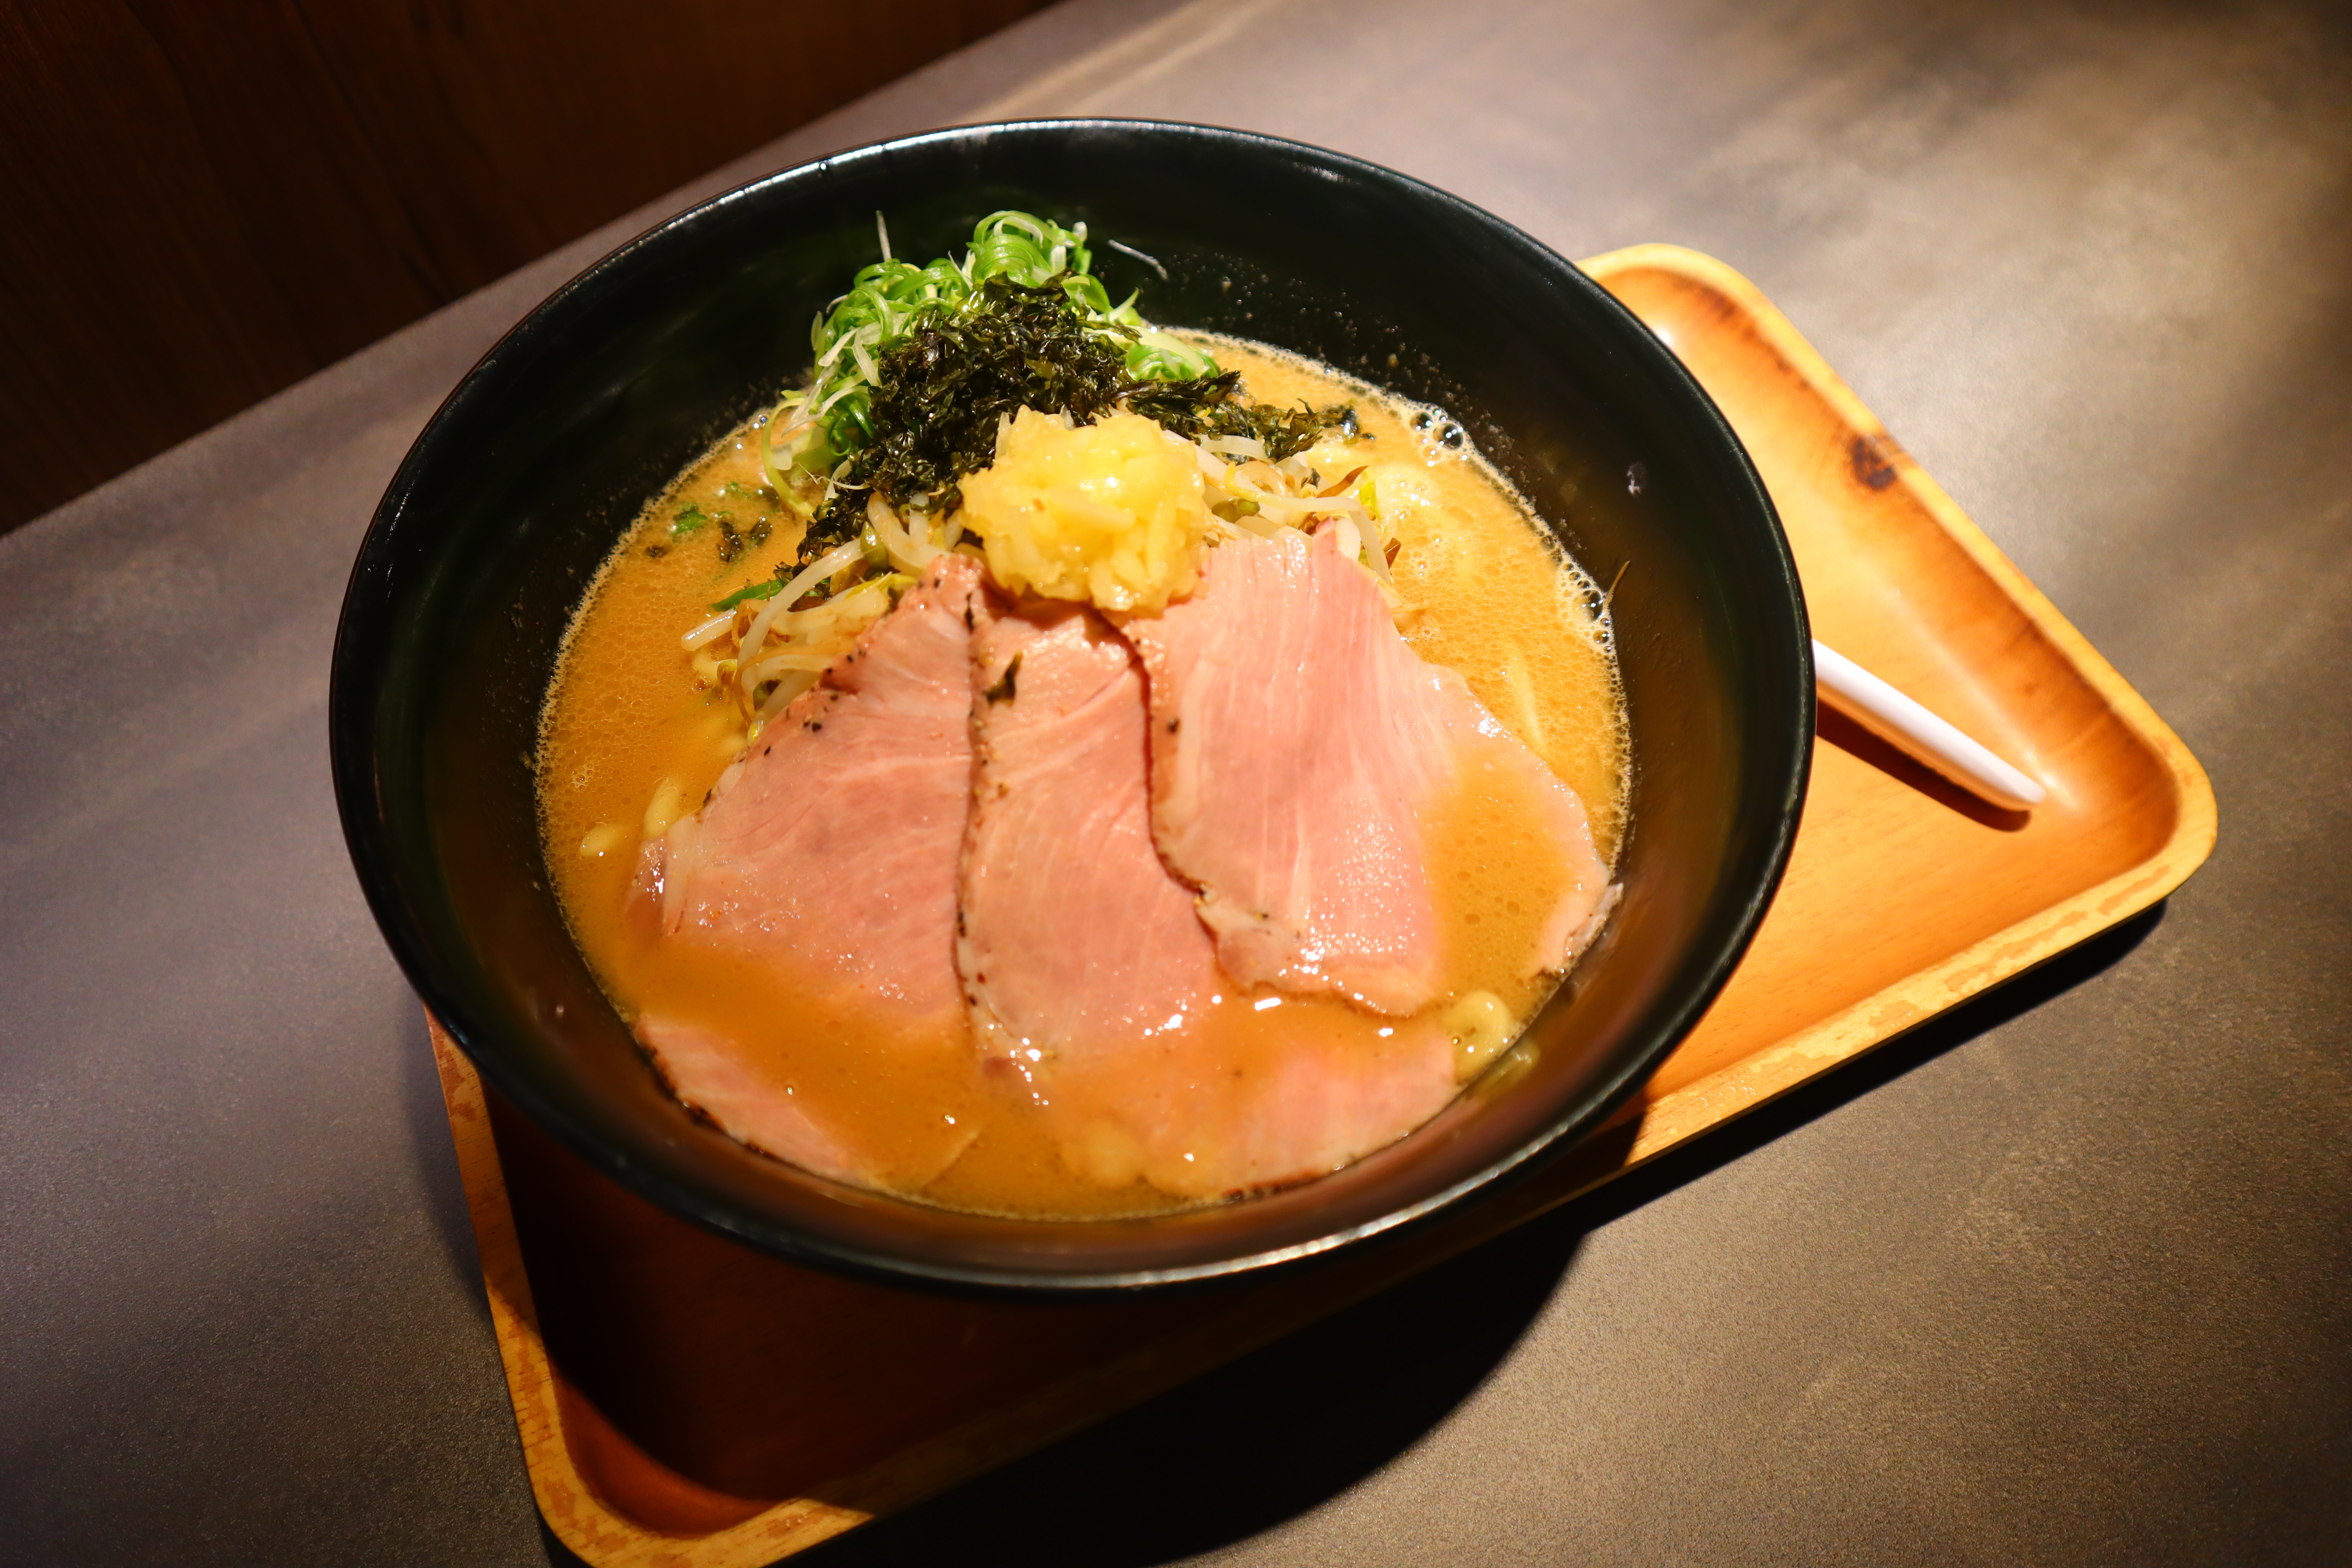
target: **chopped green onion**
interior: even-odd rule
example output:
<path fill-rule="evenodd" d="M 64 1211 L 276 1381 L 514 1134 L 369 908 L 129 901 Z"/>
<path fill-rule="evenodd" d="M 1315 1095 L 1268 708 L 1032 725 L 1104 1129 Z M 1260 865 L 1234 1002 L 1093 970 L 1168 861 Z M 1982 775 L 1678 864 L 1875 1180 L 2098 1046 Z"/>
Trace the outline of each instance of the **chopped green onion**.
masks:
<path fill-rule="evenodd" d="M 751 583 L 711 604 L 710 608 L 715 612 L 731 610 L 747 602 L 772 598 L 785 585 L 774 576 Z"/>
<path fill-rule="evenodd" d="M 1087 231 L 1009 209 L 982 219 L 961 261 L 941 258 L 921 267 L 888 256 L 860 269 L 847 292 L 814 318 L 810 333 L 817 366 L 793 426 L 792 466 L 823 489 L 803 540 L 803 552 L 834 547 L 866 534 L 869 501 L 947 518 L 957 511 L 961 478 L 990 464 L 1000 421 L 1028 406 L 1087 423 L 1123 408 L 1147 416 L 1181 437 L 1244 437 L 1268 460 L 1283 461 L 1334 426 L 1356 433 L 1351 406 L 1278 408 L 1249 404 L 1238 397 L 1238 373 L 1221 373 L 1210 352 L 1156 328 L 1138 312 L 1134 294 L 1115 305 L 1091 267 Z"/>
<path fill-rule="evenodd" d="M 881 362 L 886 353 L 922 328 L 965 310 L 992 279 L 1026 289 L 1055 288 L 1083 326 L 1123 349 L 1129 374 L 1138 379 L 1182 380 L 1217 374 L 1213 355 L 1158 331 L 1136 310 L 1134 295 L 1114 307 L 1101 281 L 1093 276 L 1085 225 L 1070 229 L 1026 213 L 1003 209 L 981 220 L 961 263 L 942 257 L 921 268 L 889 256 L 859 270 L 847 292 L 815 318 L 810 334 L 819 370 L 806 404 L 817 411 L 825 446 L 834 453 L 852 453 L 875 438 L 872 396 L 882 379 Z"/>

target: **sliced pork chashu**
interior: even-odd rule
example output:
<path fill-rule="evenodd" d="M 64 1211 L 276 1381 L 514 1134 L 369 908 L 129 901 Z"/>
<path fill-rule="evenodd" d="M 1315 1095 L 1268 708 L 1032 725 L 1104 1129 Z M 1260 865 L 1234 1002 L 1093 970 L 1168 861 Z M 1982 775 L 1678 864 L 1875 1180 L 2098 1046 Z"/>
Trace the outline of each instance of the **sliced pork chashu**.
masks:
<path fill-rule="evenodd" d="M 1452 1046 L 1434 1023 L 1403 1026 L 1388 1038 L 1307 1007 L 1268 1017 L 1221 972 L 1192 892 L 1163 868 L 1150 837 L 1144 681 L 1127 644 L 1089 611 L 1073 606 L 993 612 L 983 604 L 973 649 L 974 801 L 964 851 L 957 952 L 982 1051 L 1028 1082 L 1070 1165 L 1108 1186 L 1143 1178 L 1175 1195 L 1212 1197 L 1321 1174 L 1400 1138 L 1442 1108 L 1455 1091 Z"/>
<path fill-rule="evenodd" d="M 983 608 L 973 647 L 973 805 L 964 846 L 957 956 L 982 1051 L 1028 1063 L 1080 1053 L 1118 1052 L 1176 1028 L 1224 986 L 1189 889 L 1166 872 L 1152 845 L 1147 798 L 1143 679 L 1127 644 L 1090 611 L 1077 605 L 1042 607 L 1030 616 Z"/>
<path fill-rule="evenodd" d="M 921 1184 L 951 1162 L 971 1135 L 933 1118 L 899 1127 L 887 1110 L 889 1075 L 954 1076 L 968 1057 L 954 957 L 958 863 L 971 803 L 970 628 L 981 574 L 972 561 L 946 555 L 809 690 L 772 721 L 698 813 L 674 825 L 649 858 L 643 895 L 657 900 L 661 941 L 695 949 L 709 976 L 708 1006 L 695 994 L 670 995 L 641 1015 L 636 1030 L 679 1097 L 738 1139 L 823 1173 L 903 1187 Z M 865 1087 L 802 1080 L 763 1031 L 782 1041 L 794 1030 L 838 1029 L 872 1047 Z M 839 1108 L 879 1103 L 883 1110 L 850 1114 Z"/>
<path fill-rule="evenodd" d="M 1440 997 L 1445 958 L 1436 882 L 1449 868 L 1432 864 L 1427 824 L 1449 795 L 1498 771 L 1532 812 L 1563 869 L 1559 894 L 1524 962 L 1526 973 L 1565 967 L 1601 905 L 1609 882 L 1578 797 L 1479 704 L 1458 672 L 1423 661 L 1398 633 L 1372 580 L 1337 552 L 1335 530 L 1311 539 L 1294 533 L 1228 542 L 1211 552 L 1197 592 L 1158 615 L 1123 622 L 1149 675 L 1153 834 L 1165 863 L 1199 890 L 1199 915 L 1215 937 L 1220 966 L 1237 982 L 1306 995 L 1332 994 L 1393 1016 L 1414 1014 Z"/>

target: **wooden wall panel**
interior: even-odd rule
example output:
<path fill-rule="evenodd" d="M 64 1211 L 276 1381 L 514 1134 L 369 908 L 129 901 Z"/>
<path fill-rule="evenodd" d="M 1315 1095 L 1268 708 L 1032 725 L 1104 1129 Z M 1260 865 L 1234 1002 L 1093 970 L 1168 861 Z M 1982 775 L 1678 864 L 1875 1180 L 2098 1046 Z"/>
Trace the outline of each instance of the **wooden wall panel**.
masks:
<path fill-rule="evenodd" d="M 357 348 L 707 170 L 1040 6 L 1044 0 L 0 0 L 0 531 L 15 526 Z"/>

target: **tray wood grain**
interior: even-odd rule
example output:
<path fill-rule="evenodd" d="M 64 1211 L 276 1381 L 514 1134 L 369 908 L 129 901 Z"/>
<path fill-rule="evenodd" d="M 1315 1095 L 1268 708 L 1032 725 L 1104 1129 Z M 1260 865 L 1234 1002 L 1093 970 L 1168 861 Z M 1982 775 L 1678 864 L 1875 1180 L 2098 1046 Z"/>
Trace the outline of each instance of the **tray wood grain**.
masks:
<path fill-rule="evenodd" d="M 752 1253 L 675 1219 L 597 1176 L 484 1088 L 436 1025 L 432 1034 L 527 1465 L 540 1507 L 559 1539 L 599 1568 L 747 1568 L 788 1555 L 1079 1428 L 1314 1321 L 1700 1134 L 2145 909 L 2177 887 L 2210 851 L 2216 808 L 2202 769 L 2161 721 L 1916 465 L 1760 292 L 1721 262 L 1676 247 L 1645 245 L 1583 264 L 1681 355 L 1747 443 L 1788 527 L 1817 635 L 1985 741 L 2047 784 L 2051 798 L 2029 816 L 1988 808 L 1826 711 L 1804 818 L 1783 886 L 1748 956 L 1702 1024 L 1614 1120 L 1541 1177 L 1432 1230 L 1266 1284 L 1186 1297 L 1035 1305 L 940 1298 L 839 1279 Z"/>

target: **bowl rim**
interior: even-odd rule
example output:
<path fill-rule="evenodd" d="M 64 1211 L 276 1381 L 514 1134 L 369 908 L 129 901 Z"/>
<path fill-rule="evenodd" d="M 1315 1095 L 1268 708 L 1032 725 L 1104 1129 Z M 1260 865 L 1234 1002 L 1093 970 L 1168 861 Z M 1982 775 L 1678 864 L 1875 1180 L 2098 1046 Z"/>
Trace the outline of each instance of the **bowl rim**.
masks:
<path fill-rule="evenodd" d="M 1088 116 L 982 122 L 884 139 L 775 171 L 704 200 L 634 235 L 565 280 L 499 337 L 441 401 L 402 458 L 359 546 L 338 618 L 328 700 L 331 763 L 339 816 L 362 892 L 393 957 L 431 1016 L 497 1090 L 593 1169 L 672 1214 L 769 1254 L 872 1280 L 1001 1295 L 1062 1298 L 1262 1277 L 1270 1270 L 1426 1227 L 1478 1194 L 1495 1195 L 1531 1177 L 1598 1128 L 1687 1036 L 1742 959 L 1786 872 L 1809 781 L 1815 717 L 1809 621 L 1786 530 L 1744 444 L 1684 363 L 1625 306 L 1567 258 L 1503 218 L 1427 182 L 1353 155 L 1261 132 L 1160 119 Z M 639 1161 L 590 1131 L 480 1038 L 494 1032 L 472 1019 L 457 987 L 444 981 L 397 889 L 376 812 L 376 705 L 360 648 L 381 635 L 368 626 L 372 578 L 389 585 L 388 543 L 433 458 L 437 436 L 505 361 L 553 330 L 567 303 L 666 238 L 785 185 L 822 182 L 834 171 L 945 146 L 1005 136 L 1062 136 L 1089 132 L 1171 137 L 1306 163 L 1448 211 L 1633 331 L 1675 397 L 1719 443 L 1757 515 L 1767 524 L 1774 570 L 1767 587 L 1792 610 L 1797 693 L 1790 777 L 1778 782 L 1785 804 L 1765 849 L 1765 869 L 1729 910 L 1729 926 L 1696 981 L 1653 1014 L 1654 1045 L 1586 1080 L 1536 1131 L 1483 1167 L 1404 1205 L 1302 1241 L 1170 1268 L 1041 1271 L 939 1262 L 811 1235 Z"/>

